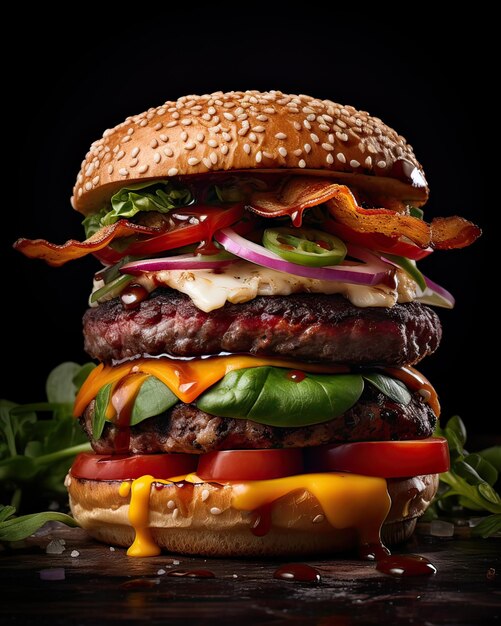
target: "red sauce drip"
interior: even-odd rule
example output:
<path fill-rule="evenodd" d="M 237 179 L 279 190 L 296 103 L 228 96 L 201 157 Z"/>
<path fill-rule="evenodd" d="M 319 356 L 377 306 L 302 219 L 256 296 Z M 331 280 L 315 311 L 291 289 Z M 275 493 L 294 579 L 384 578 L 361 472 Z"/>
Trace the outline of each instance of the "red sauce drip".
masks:
<path fill-rule="evenodd" d="M 318 570 L 306 564 L 294 563 L 293 564 L 283 565 L 275 571 L 273 577 L 276 579 L 304 582 L 314 582 L 318 583 L 321 582 L 321 576 Z"/>
<path fill-rule="evenodd" d="M 433 576 L 437 571 L 436 567 L 427 559 L 423 556 L 410 554 L 412 555 L 404 555 L 388 556 L 378 561 L 376 569 L 381 572 L 392 576 L 399 577 L 426 576 Z"/>
<path fill-rule="evenodd" d="M 121 294 L 120 296 L 123 307 L 128 310 L 137 308 L 142 301 L 148 297 L 148 291 L 144 287 L 138 284 L 134 283 L 126 288 Z"/>
<path fill-rule="evenodd" d="M 206 569 L 201 569 L 199 570 L 187 570 L 189 571 L 181 570 L 173 570 L 166 575 L 174 577 L 199 578 L 215 578 L 215 574 L 211 571 Z"/>
<path fill-rule="evenodd" d="M 256 536 L 261 537 L 266 535 L 270 531 L 271 527 L 271 517 L 272 503 L 268 503 L 253 512 L 254 517 L 251 523 L 251 532 Z"/>
<path fill-rule="evenodd" d="M 359 555 L 360 559 L 364 560 L 375 561 L 380 561 L 385 559 L 391 555 L 389 549 L 381 543 L 364 543 L 359 545 Z"/>
<path fill-rule="evenodd" d="M 306 374 L 303 372 L 299 370 L 292 370 L 287 373 L 287 378 L 292 381 L 298 383 L 302 381 L 306 378 Z"/>
<path fill-rule="evenodd" d="M 139 579 L 134 579 L 124 582 L 119 586 L 123 589 L 137 589 L 152 588 L 158 585 L 160 581 L 154 580 L 141 578 Z"/>
<path fill-rule="evenodd" d="M 116 454 L 123 454 L 129 452 L 130 442 L 130 422 L 132 411 L 137 394 L 145 377 L 144 373 L 130 373 L 118 382 L 112 394 L 111 402 L 116 412 L 116 417 L 114 422 L 118 429 L 117 435 L 115 440 L 116 450 Z"/>

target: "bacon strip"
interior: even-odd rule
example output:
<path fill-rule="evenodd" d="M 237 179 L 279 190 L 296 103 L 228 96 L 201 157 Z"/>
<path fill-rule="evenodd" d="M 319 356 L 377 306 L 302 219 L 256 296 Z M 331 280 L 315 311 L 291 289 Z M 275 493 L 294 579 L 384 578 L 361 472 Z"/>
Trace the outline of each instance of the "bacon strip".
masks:
<path fill-rule="evenodd" d="M 348 187 L 320 178 L 302 176 L 291 178 L 279 192 L 257 192 L 252 196 L 249 208 L 263 217 L 274 217 L 289 215 L 295 226 L 301 226 L 303 210 L 326 202 L 331 215 L 339 222 L 360 233 L 379 233 L 393 238 L 406 237 L 421 248 L 453 249 L 467 246 L 474 242 L 481 234 L 480 228 L 463 218 L 456 216 L 435 219 L 429 224 L 417 218 L 387 209 L 364 209 L 358 206 L 355 198 Z"/>
<path fill-rule="evenodd" d="M 30 258 L 36 258 L 44 260 L 51 266 L 60 266 L 71 260 L 79 258 L 103 249 L 116 239 L 139 234 L 149 235 L 159 233 L 158 229 L 142 226 L 122 219 L 111 225 L 102 228 L 89 238 L 82 242 L 75 240 L 70 240 L 61 245 L 54 244 L 42 239 L 33 239 L 19 238 L 14 244 L 14 248 Z"/>

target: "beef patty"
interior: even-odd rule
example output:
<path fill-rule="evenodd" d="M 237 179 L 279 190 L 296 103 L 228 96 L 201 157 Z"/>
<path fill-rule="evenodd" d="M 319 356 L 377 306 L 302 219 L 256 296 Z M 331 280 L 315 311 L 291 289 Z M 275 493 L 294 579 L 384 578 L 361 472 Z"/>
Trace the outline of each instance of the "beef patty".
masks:
<path fill-rule="evenodd" d="M 262 296 L 241 304 L 226 303 L 224 307 L 208 313 L 197 308 L 188 296 L 174 290 L 158 288 L 134 310 L 126 310 L 118 297 L 86 311 L 83 321 L 86 351 L 93 357 L 104 361 L 119 360 L 145 354 L 191 357 L 225 352 L 287 357 L 303 360 L 359 365 L 378 364 L 395 366 L 415 363 L 436 350 L 441 338 L 441 326 L 437 315 L 430 308 L 415 302 L 395 305 L 391 308 L 372 307 L 360 308 L 353 305 L 341 295 L 297 294 L 286 296 Z"/>
<path fill-rule="evenodd" d="M 367 384 L 357 404 L 342 415 L 328 422 L 307 427 L 291 428 L 273 427 L 248 420 L 218 417 L 205 413 L 192 404 L 179 403 L 163 414 L 146 420 L 130 428 L 129 451 L 121 449 L 117 452 L 144 454 L 167 452 L 198 453 L 229 449 L 256 449 L 306 447 L 336 442 L 353 441 L 407 440 L 424 438 L 432 435 L 436 419 L 429 406 L 418 393 L 413 393 L 411 402 L 406 405 L 397 404 L 371 386 Z M 93 400 L 82 416 L 81 421 L 95 452 L 101 454 L 111 454 L 116 451 L 115 442 L 119 431 L 116 426 L 106 422 L 102 437 L 97 441 L 92 438 L 92 419 L 94 411 Z"/>

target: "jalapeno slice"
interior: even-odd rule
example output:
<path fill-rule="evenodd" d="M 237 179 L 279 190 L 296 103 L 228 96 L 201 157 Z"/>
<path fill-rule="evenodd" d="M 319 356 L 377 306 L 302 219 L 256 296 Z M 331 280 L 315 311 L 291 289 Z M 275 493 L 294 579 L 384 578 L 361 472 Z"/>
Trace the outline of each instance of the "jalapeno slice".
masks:
<path fill-rule="evenodd" d="M 279 227 L 265 230 L 263 236 L 263 246 L 287 261 L 305 266 L 318 267 L 337 265 L 343 261 L 347 252 L 346 246 L 339 238 L 316 229 Z"/>

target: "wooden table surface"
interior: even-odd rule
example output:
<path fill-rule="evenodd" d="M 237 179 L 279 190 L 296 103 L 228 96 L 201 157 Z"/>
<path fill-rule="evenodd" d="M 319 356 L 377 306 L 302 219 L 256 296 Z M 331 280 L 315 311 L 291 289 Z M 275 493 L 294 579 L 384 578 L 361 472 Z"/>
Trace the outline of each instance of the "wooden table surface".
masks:
<path fill-rule="evenodd" d="M 267 561 L 207 559 L 167 555 L 145 559 L 128 558 L 123 549 L 110 550 L 108 546 L 93 542 L 82 530 L 64 528 L 29 540 L 23 548 L 5 550 L 0 555 L 0 624 L 71 625 L 165 624 L 174 625 L 240 624 L 342 626 L 370 624 L 429 626 L 441 624 L 482 626 L 501 622 L 501 540 L 442 539 L 419 536 L 399 552 L 418 553 L 430 559 L 439 570 L 433 578 L 396 579 L 375 571 L 374 564 L 345 558 L 307 561 L 321 572 L 322 580 L 319 584 L 283 581 L 272 578 L 275 568 L 290 561 L 279 560 Z M 216 576 L 212 579 L 187 579 L 167 576 L 170 570 L 210 569 Z M 53 536 L 66 539 L 66 548 L 62 555 L 47 555 L 44 548 Z M 58 581 L 40 580 L 40 570 L 64 568 L 65 579 Z M 80 552 L 78 556 L 70 556 L 73 550 Z"/>

